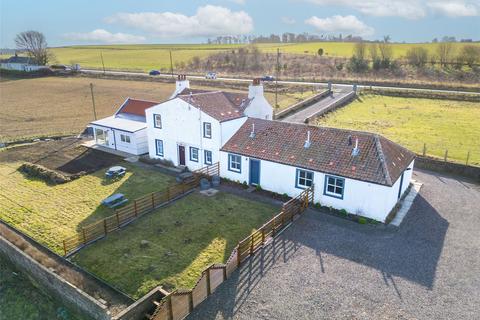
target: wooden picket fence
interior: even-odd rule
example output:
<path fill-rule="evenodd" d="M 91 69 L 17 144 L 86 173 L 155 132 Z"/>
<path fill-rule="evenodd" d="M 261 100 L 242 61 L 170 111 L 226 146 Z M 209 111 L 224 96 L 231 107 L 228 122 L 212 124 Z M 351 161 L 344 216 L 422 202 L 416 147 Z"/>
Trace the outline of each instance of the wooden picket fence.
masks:
<path fill-rule="evenodd" d="M 151 193 L 136 199 L 130 203 L 120 208 L 114 210 L 114 214 L 96 222 L 81 228 L 81 231 L 71 237 L 64 239 L 62 243 L 64 251 L 64 255 L 67 256 L 86 245 L 104 237 L 109 233 L 117 230 L 149 212 L 189 192 L 198 186 L 201 178 L 219 175 L 219 162 L 192 172 L 194 177 L 186 182 L 177 184 L 170 186 L 165 190 Z"/>
<path fill-rule="evenodd" d="M 182 320 L 192 312 L 192 310 L 214 292 L 217 287 L 230 277 L 231 274 L 249 257 L 255 254 L 255 252 L 276 236 L 292 222 L 296 215 L 300 215 L 313 201 L 313 187 L 303 191 L 300 195 L 292 199 L 284 204 L 280 213 L 275 216 L 246 238 L 238 243 L 225 264 L 214 264 L 205 269 L 202 273 L 192 290 L 177 290 L 172 292 L 159 301 L 154 302 L 156 306 L 155 312 L 151 315 L 146 315 L 146 317 L 152 320 Z"/>

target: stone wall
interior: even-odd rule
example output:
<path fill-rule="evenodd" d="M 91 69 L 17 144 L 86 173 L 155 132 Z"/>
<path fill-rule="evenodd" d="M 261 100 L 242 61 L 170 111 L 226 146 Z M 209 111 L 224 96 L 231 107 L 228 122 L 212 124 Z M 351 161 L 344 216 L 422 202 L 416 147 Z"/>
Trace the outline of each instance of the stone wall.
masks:
<path fill-rule="evenodd" d="M 439 172 L 444 172 L 458 175 L 474 179 L 480 181 L 480 167 L 470 166 L 436 159 L 428 157 L 417 156 L 415 163 L 415 167 Z"/>
<path fill-rule="evenodd" d="M 77 312 L 87 315 L 98 320 L 107 320 L 112 318 L 106 306 L 62 278 L 49 269 L 40 264 L 15 246 L 2 236 L 0 236 L 0 254 L 4 255 L 9 260 L 19 269 L 35 280 L 45 289 L 62 302 Z"/>

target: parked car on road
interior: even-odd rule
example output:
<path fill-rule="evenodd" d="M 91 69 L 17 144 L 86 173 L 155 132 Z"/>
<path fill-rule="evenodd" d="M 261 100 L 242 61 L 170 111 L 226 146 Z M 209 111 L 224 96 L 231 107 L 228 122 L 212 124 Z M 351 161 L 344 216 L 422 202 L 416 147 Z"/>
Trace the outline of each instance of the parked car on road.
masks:
<path fill-rule="evenodd" d="M 153 76 L 160 75 L 160 72 L 157 70 L 151 70 L 149 73 L 149 75 Z"/>
<path fill-rule="evenodd" d="M 217 77 L 216 73 L 214 72 L 207 72 L 207 74 L 205 76 L 206 79 L 216 79 Z"/>
<path fill-rule="evenodd" d="M 264 81 L 273 81 L 276 79 L 272 76 L 270 75 L 266 75 L 262 77 L 261 80 Z"/>

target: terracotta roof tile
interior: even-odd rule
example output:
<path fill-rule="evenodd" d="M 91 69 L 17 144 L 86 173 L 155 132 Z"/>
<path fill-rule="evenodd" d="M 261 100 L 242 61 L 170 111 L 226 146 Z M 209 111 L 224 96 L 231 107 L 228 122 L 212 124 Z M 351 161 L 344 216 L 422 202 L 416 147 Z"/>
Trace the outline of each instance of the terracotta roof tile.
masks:
<path fill-rule="evenodd" d="M 222 151 L 235 153 L 247 156 L 285 164 L 316 171 L 338 175 L 354 179 L 390 186 L 398 179 L 414 158 L 414 153 L 383 137 L 371 133 L 331 128 L 310 126 L 283 122 L 250 118 L 245 123 L 222 148 Z M 360 153 L 356 156 L 352 156 L 352 152 L 357 138 Z M 310 145 L 307 149 L 304 146 L 308 131 L 310 131 Z M 250 139 L 250 133 L 252 129 L 252 124 L 255 124 L 255 137 Z M 349 146 L 349 136 L 352 143 Z"/>
<path fill-rule="evenodd" d="M 120 109 L 117 113 L 132 114 L 145 117 L 145 110 L 155 105 L 159 104 L 158 102 L 148 101 L 129 98 L 127 100 Z"/>
<path fill-rule="evenodd" d="M 181 94 L 177 96 L 179 98 L 199 109 L 200 109 L 207 114 L 221 122 L 231 120 L 238 118 L 244 117 L 244 111 L 250 102 L 246 94 L 242 94 L 219 91 L 212 91 L 198 92 L 194 93 L 195 91 L 188 89 L 184 89 Z M 183 94 L 183 92 L 190 92 L 191 90 L 192 94 Z"/>

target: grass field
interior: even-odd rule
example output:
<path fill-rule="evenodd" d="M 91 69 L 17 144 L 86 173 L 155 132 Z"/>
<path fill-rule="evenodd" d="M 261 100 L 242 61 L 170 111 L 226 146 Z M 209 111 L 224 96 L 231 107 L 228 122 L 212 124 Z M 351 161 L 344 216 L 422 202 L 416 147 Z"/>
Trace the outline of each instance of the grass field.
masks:
<path fill-rule="evenodd" d="M 73 259 L 76 263 L 118 287 L 135 298 L 139 298 L 157 285 L 162 284 L 168 289 L 179 288 L 192 288 L 203 270 L 211 264 L 225 262 L 236 244 L 280 210 L 270 205 L 251 201 L 234 195 L 221 192 L 212 197 L 207 197 L 196 192 L 167 206 L 145 216 L 118 232 L 110 234 L 104 239 L 80 251 Z M 145 248 L 140 245 L 142 240 L 150 241 Z"/>
<path fill-rule="evenodd" d="M 319 125 L 377 132 L 417 153 L 422 153 L 425 142 L 428 155 L 444 158 L 446 148 L 448 150 L 448 159 L 464 163 L 470 150 L 470 164 L 480 165 L 480 146 L 479 142 L 480 122 L 480 103 L 443 100 L 392 97 L 376 95 L 361 95 L 360 99 L 334 112 L 330 113 L 318 121 Z"/>
<path fill-rule="evenodd" d="M 146 71 L 154 69 L 170 70 L 170 59 L 169 52 L 172 51 L 173 63 L 189 63 L 194 56 L 202 58 L 219 51 L 235 49 L 243 45 L 208 45 L 204 44 L 192 45 L 173 44 L 169 45 L 115 45 L 93 46 L 76 46 L 51 48 L 59 63 L 67 64 L 78 63 L 83 67 L 98 68 L 102 67 L 101 53 L 103 57 L 106 69 L 113 69 Z M 351 57 L 355 43 L 339 42 L 312 42 L 310 43 L 274 43 L 256 44 L 262 51 L 274 53 L 279 48 L 282 53 L 299 54 L 316 54 L 319 48 L 323 48 L 326 56 L 345 57 Z M 433 43 L 419 44 L 396 44 L 391 44 L 394 58 L 404 57 L 410 48 L 416 46 L 424 47 L 431 53 L 435 53 L 438 44 Z M 455 50 L 459 51 L 464 43 L 453 43 Z M 480 42 L 473 45 L 480 46 Z"/>
<path fill-rule="evenodd" d="M 149 169 L 138 168 L 126 163 L 121 164 L 127 168 L 127 174 L 123 179 L 113 182 L 106 182 L 104 178 L 104 170 L 99 170 L 93 174 L 87 175 L 68 183 L 59 185 L 48 185 L 40 180 L 28 178 L 16 170 L 21 162 L 0 162 L 0 218 L 58 253 L 63 254 L 61 242 L 64 238 L 74 235 L 79 227 L 93 222 L 103 217 L 113 214 L 113 210 L 100 205 L 100 201 L 114 193 L 123 193 L 127 199 L 133 199 L 151 192 L 161 190 L 173 182 L 174 178 Z"/>
<path fill-rule="evenodd" d="M 93 82 L 94 88 L 97 117 L 101 118 L 112 115 L 124 101 L 128 97 L 162 102 L 170 96 L 174 89 L 174 83 L 100 79 L 79 77 L 75 78 L 49 77 L 32 79 L 6 80 L 0 82 L 0 102 L 2 106 L 0 110 L 0 141 L 11 141 L 34 137 L 71 134 L 79 134 L 93 118 L 93 111 L 89 84 Z M 285 107 L 311 95 L 311 90 L 303 93 L 291 93 L 279 95 L 279 103 L 281 108 Z M 273 93 L 266 93 L 267 98 L 273 106 L 275 99 Z M 212 90 L 216 89 L 212 87 L 203 87 Z M 199 88 L 193 84 L 191 88 Z"/>
<path fill-rule="evenodd" d="M 20 272 L 11 264 L 0 255 L 0 319 L 4 320 L 11 319 L 34 320 L 42 319 L 61 320 L 80 320 L 80 317 L 72 313 L 58 302 L 54 300 L 46 293 L 42 291 L 32 283 L 28 277 Z"/>

